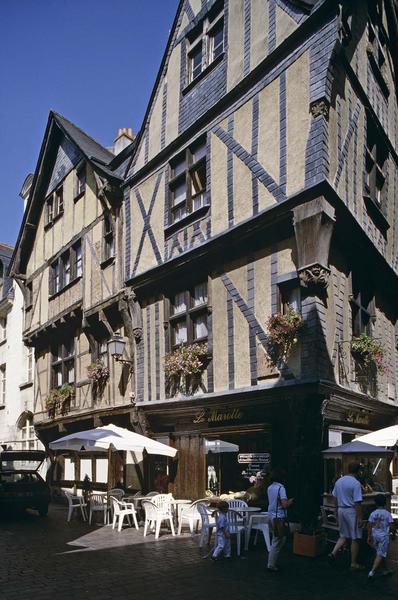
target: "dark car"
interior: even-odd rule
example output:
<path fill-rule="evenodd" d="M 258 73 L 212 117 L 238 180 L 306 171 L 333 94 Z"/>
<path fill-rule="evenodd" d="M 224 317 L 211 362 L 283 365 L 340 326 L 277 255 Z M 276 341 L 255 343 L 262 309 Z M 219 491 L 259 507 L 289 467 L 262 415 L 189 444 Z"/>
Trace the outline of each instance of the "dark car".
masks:
<path fill-rule="evenodd" d="M 0 453 L 0 512 L 9 509 L 20 511 L 29 508 L 36 509 L 42 517 L 47 515 L 50 498 L 50 488 L 37 471 L 46 457 L 45 451 L 31 450 L 17 451 L 7 450 Z"/>

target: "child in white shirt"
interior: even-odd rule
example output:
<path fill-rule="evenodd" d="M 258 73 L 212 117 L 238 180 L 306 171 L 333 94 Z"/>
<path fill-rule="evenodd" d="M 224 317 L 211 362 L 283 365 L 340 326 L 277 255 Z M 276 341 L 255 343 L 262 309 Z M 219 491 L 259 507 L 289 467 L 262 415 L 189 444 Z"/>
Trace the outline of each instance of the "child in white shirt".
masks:
<path fill-rule="evenodd" d="M 376 508 L 370 515 L 368 521 L 368 544 L 373 547 L 376 552 L 376 555 L 371 570 L 367 576 L 370 580 L 374 577 L 376 572 L 385 560 L 388 550 L 390 535 L 390 531 L 395 529 L 393 518 L 390 512 L 385 509 L 386 497 L 379 493 L 375 498 Z"/>

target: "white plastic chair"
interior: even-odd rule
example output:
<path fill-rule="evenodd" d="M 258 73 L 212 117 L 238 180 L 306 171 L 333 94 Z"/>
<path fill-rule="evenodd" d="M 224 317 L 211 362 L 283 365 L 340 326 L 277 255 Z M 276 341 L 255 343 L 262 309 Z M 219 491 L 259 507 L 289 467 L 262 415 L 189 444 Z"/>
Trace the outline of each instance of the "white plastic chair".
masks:
<path fill-rule="evenodd" d="M 179 516 L 178 535 L 180 535 L 181 531 L 184 521 L 188 523 L 191 534 L 193 534 L 195 528 L 197 532 L 199 521 L 201 520 L 201 516 L 198 509 L 198 504 L 206 501 L 202 499 L 193 502 L 189 505 L 181 507 Z"/>
<path fill-rule="evenodd" d="M 247 502 L 237 499 L 229 499 L 231 500 L 227 500 L 228 505 L 230 509 L 232 509 L 236 510 L 240 508 L 247 508 L 248 506 Z M 237 519 L 240 524 L 243 524 L 246 520 L 246 514 L 244 513 L 238 514 L 237 512 Z"/>
<path fill-rule="evenodd" d="M 123 502 L 112 496 L 110 498 L 112 504 L 113 510 L 113 516 L 112 529 L 114 529 L 118 520 L 118 532 L 120 532 L 122 528 L 124 519 L 126 516 L 131 526 L 130 516 L 134 517 L 133 518 L 134 524 L 136 529 L 139 529 L 137 520 L 136 515 L 136 511 L 133 503 Z"/>
<path fill-rule="evenodd" d="M 209 515 L 207 507 L 204 503 L 199 502 L 197 505 L 197 509 L 200 515 L 202 523 L 201 527 L 201 531 L 199 543 L 199 547 L 202 547 L 205 539 L 206 535 L 208 535 L 208 545 L 210 542 L 210 540 L 213 530 L 216 526 L 215 519 Z"/>
<path fill-rule="evenodd" d="M 237 555 L 240 556 L 241 544 L 241 533 L 245 531 L 245 527 L 239 519 L 239 517 L 235 510 L 229 510 L 227 513 L 227 518 L 229 526 L 230 535 L 237 535 Z"/>
<path fill-rule="evenodd" d="M 90 506 L 89 515 L 89 524 L 91 524 L 93 512 L 102 512 L 104 520 L 104 525 L 107 524 L 108 518 L 108 512 L 110 508 L 106 494 L 101 494 L 91 493 L 89 497 L 89 508 Z"/>
<path fill-rule="evenodd" d="M 168 514 L 172 515 L 172 502 L 174 499 L 172 494 L 157 494 L 152 496 L 151 500 L 156 506 L 163 514 Z"/>
<path fill-rule="evenodd" d="M 159 508 L 152 502 L 148 500 L 142 500 L 142 506 L 145 511 L 144 537 L 147 535 L 148 525 L 151 530 L 155 529 L 155 539 L 158 539 L 162 521 L 169 521 L 171 531 L 173 536 L 175 536 L 175 532 L 174 528 L 172 515 L 171 512 L 164 512 Z"/>
<path fill-rule="evenodd" d="M 268 524 L 269 518 L 269 514 L 264 512 L 265 513 L 257 513 L 250 516 L 246 529 L 245 534 L 245 550 L 248 550 L 249 543 L 251 531 L 255 530 L 256 532 L 254 540 L 254 546 L 257 542 L 258 534 L 261 531 L 263 534 L 268 553 L 270 551 L 271 547 L 270 529 Z"/>
<path fill-rule="evenodd" d="M 80 509 L 82 516 L 84 521 L 87 521 L 87 511 L 86 513 L 87 504 L 84 500 L 84 498 L 80 496 L 74 496 L 71 492 L 64 490 L 64 493 L 67 499 L 68 503 L 68 509 L 67 522 L 70 522 L 72 514 L 74 509 Z"/>
<path fill-rule="evenodd" d="M 109 497 L 112 496 L 118 499 L 118 500 L 122 500 L 123 497 L 125 493 L 124 490 L 123 490 L 119 488 L 115 488 L 108 491 L 108 495 Z"/>
<path fill-rule="evenodd" d="M 146 497 L 153 497 L 159 495 L 159 492 L 155 491 L 152 491 L 148 493 L 147 492 Z"/>

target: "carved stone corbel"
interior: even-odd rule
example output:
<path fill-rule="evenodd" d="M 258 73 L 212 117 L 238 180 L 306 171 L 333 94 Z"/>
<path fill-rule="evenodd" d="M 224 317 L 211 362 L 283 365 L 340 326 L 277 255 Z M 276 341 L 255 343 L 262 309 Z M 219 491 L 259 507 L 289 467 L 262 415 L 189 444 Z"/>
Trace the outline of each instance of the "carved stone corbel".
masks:
<path fill-rule="evenodd" d="M 293 219 L 297 249 L 298 263 L 297 268 L 301 286 L 314 291 L 324 292 L 328 285 L 330 270 L 328 266 L 331 238 L 335 221 L 334 214 L 334 209 L 325 198 L 318 198 L 293 208 Z"/>
<path fill-rule="evenodd" d="M 329 111 L 330 105 L 326 98 L 320 98 L 320 99 L 313 101 L 310 105 L 310 111 L 313 117 L 324 116 L 327 120 L 329 117 Z"/>

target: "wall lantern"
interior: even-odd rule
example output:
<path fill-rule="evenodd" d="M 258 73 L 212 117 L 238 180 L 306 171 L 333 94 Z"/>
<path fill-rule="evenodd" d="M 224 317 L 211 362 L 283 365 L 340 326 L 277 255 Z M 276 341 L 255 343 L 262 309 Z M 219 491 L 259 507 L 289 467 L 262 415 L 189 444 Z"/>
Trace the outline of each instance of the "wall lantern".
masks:
<path fill-rule="evenodd" d="M 108 343 L 108 350 L 110 354 L 116 361 L 124 364 L 133 365 L 133 361 L 122 358 L 125 349 L 126 343 L 123 336 L 117 334 L 112 337 Z"/>

